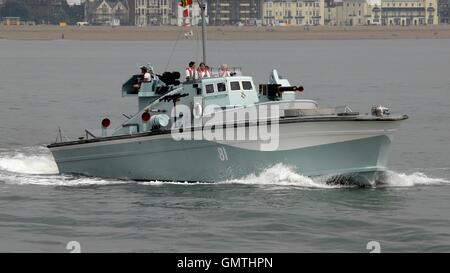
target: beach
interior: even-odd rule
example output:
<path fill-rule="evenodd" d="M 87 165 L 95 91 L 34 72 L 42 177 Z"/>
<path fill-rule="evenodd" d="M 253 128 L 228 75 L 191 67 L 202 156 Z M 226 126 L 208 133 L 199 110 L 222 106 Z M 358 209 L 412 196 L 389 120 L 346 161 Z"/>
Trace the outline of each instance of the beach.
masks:
<path fill-rule="evenodd" d="M 450 25 L 431 25 L 429 26 L 348 26 L 344 27 L 330 26 L 313 26 L 307 27 L 299 26 L 269 27 L 207 27 L 207 40 L 327 40 L 347 40 L 370 39 L 450 39 Z M 38 26 L 0 26 L 0 39 L 13 40 L 53 40 L 64 39 L 86 41 L 168 41 L 186 39 L 197 39 L 201 33 L 200 27 L 179 27 L 169 26 L 147 27 L 124 26 L 118 27 L 96 26 L 68 26 L 62 27 L 58 26 L 40 25 Z M 194 35 L 189 38 L 185 34 L 192 31 Z"/>

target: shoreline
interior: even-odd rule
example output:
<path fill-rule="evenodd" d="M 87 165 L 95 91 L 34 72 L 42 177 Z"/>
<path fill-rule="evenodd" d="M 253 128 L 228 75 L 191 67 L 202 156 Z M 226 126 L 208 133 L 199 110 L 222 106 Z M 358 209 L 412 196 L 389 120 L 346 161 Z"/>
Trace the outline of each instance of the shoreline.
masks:
<path fill-rule="evenodd" d="M 301 26 L 275 27 L 207 27 L 207 39 L 213 41 L 256 40 L 353 40 L 376 39 L 450 39 L 450 25 L 435 25 L 431 26 L 349 26 L 345 27 L 323 26 L 315 26 L 308 29 Z M 196 39 L 196 35 L 201 32 L 199 27 L 175 27 L 171 26 L 151 27 L 132 27 L 128 26 L 114 27 L 108 27 L 86 26 L 82 27 L 72 26 L 61 27 L 43 25 L 45 26 L 0 26 L 0 40 L 63 40 L 61 39 L 84 41 L 164 41 L 185 40 L 184 34 L 191 30 L 195 33 L 192 39 Z"/>

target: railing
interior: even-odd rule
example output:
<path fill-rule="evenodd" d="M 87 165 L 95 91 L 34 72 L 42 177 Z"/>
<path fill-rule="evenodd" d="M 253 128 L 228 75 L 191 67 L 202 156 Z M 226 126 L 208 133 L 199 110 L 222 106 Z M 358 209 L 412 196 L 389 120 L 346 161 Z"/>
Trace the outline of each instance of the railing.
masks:
<path fill-rule="evenodd" d="M 96 138 L 98 138 L 96 136 L 87 130 L 85 130 L 85 137 L 87 141 L 89 139 L 89 135 L 90 136 L 95 139 Z"/>
<path fill-rule="evenodd" d="M 71 141 L 67 136 L 63 136 L 62 130 L 61 127 L 58 127 L 57 137 L 56 138 L 55 143 L 60 143 L 64 142 L 63 137 L 65 140 L 66 141 Z"/>
<path fill-rule="evenodd" d="M 242 68 L 240 67 L 229 67 L 228 70 L 232 75 L 233 73 L 237 76 L 242 76 Z M 218 67 L 212 67 L 214 68 L 210 68 L 211 76 L 214 77 L 219 77 L 220 68 Z"/>

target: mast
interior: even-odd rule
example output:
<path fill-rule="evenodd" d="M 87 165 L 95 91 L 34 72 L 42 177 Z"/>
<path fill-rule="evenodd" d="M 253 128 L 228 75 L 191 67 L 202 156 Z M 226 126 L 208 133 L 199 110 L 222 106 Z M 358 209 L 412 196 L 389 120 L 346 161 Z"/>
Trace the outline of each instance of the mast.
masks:
<path fill-rule="evenodd" d="M 206 10 L 206 5 L 204 2 L 204 0 L 198 0 L 198 3 L 201 10 L 202 24 L 202 39 L 203 57 L 203 63 L 207 64 L 206 59 L 206 19 L 205 21 L 206 15 L 205 16 Z"/>

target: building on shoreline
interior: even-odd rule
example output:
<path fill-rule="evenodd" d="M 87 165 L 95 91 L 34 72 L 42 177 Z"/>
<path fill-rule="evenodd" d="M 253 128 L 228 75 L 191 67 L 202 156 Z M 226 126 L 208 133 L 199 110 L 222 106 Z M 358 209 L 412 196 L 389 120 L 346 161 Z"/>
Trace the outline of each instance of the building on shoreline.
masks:
<path fill-rule="evenodd" d="M 441 23 L 449 23 L 450 11 L 450 0 L 240 0 L 205 0 L 207 7 L 207 24 L 220 26 L 225 25 L 239 25 L 298 26 L 327 25 L 334 26 L 389 25 L 405 26 L 412 25 L 433 25 Z M 74 25 L 77 21 L 83 21 L 83 8 L 85 21 L 93 25 L 129 25 L 144 26 L 167 25 L 198 25 L 201 21 L 200 11 L 197 1 L 193 0 L 193 5 L 189 7 L 189 16 L 185 19 L 184 8 L 180 7 L 180 0 L 81 0 L 82 7 L 69 9 L 64 0 L 23 0 L 30 12 L 22 14 L 2 14 L 6 17 L 19 16 L 25 21 L 33 21 L 39 24 L 59 24 L 62 20 Z M 7 0 L 0 0 L 0 6 L 5 4 Z"/>
<path fill-rule="evenodd" d="M 2 17 L 3 21 L 1 23 L 2 25 L 9 26 L 17 26 L 21 25 L 21 18 L 19 17 Z"/>
<path fill-rule="evenodd" d="M 340 24 L 339 18 L 342 18 L 342 12 L 343 10 L 342 5 L 343 5 L 342 1 L 336 2 L 338 1 L 330 0 L 325 0 L 324 5 L 325 3 L 324 10 L 324 24 L 327 25 L 336 26 Z"/>
<path fill-rule="evenodd" d="M 26 3 L 27 8 L 30 12 L 29 19 L 33 20 L 41 24 L 58 24 L 62 17 L 64 17 L 62 13 L 63 0 L 25 0 L 25 5 Z"/>
<path fill-rule="evenodd" d="M 313 0 L 291 1 L 283 1 L 279 0 L 277 1 L 265 1 L 262 8 L 262 16 L 263 24 L 273 26 L 317 25 L 324 25 L 325 18 L 324 11 L 325 4 L 323 0 Z"/>
<path fill-rule="evenodd" d="M 137 26 L 167 25 L 171 24 L 172 12 L 172 2 L 174 1 L 168 0 L 129 0 L 135 2 L 132 4 L 133 8 L 131 11 L 132 13 L 134 8 L 134 23 Z"/>
<path fill-rule="evenodd" d="M 112 26 L 125 25 L 129 25 L 129 17 L 130 11 L 127 0 L 86 0 L 84 4 L 85 4 L 85 19 L 89 24 L 94 25 L 108 25 Z"/>
<path fill-rule="evenodd" d="M 449 0 L 244 0 L 240 1 L 232 0 L 205 0 L 207 7 L 207 24 L 219 26 L 228 25 L 249 25 L 292 26 L 327 25 L 336 26 L 387 25 L 397 25 L 401 26 L 437 24 L 441 22 L 448 22 Z M 189 9 L 189 17 L 185 18 L 179 0 L 85 0 L 88 4 L 101 2 L 103 6 L 98 11 L 99 3 L 94 9 L 90 8 L 85 17 L 94 24 L 104 24 L 120 16 L 121 25 L 128 21 L 130 25 L 143 26 L 166 25 L 196 25 L 201 21 L 197 2 L 193 0 L 193 5 Z M 117 2 L 124 3 L 124 7 L 128 9 L 128 18 L 124 15 L 114 15 L 114 8 Z"/>
<path fill-rule="evenodd" d="M 83 19 L 83 7 L 80 5 L 68 5 L 66 0 L 19 0 L 21 1 L 13 0 L 0 0 L 0 21 L 2 16 L 5 17 L 20 17 L 22 26 L 23 25 L 50 24 L 57 25 L 64 22 L 68 24 L 74 23 Z"/>
<path fill-rule="evenodd" d="M 438 10 L 439 22 L 442 23 L 450 23 L 450 0 L 438 0 Z"/>
<path fill-rule="evenodd" d="M 372 11 L 375 4 L 371 1 L 361 0 L 343 0 L 342 11 L 342 17 L 340 21 L 340 25 L 354 26 L 361 25 L 370 25 L 375 24 L 372 19 Z"/>
<path fill-rule="evenodd" d="M 446 19 L 441 18 L 441 22 L 448 22 L 448 1 L 439 9 L 443 11 L 438 14 L 438 0 L 344 0 L 340 1 L 328 0 L 295 0 L 291 1 L 281 0 L 271 0 L 263 2 L 262 13 L 263 24 L 274 26 L 317 25 L 348 26 L 375 25 L 395 25 L 399 26 L 418 25 L 434 25 L 439 23 L 439 15 L 443 16 L 447 16 Z"/>
<path fill-rule="evenodd" d="M 381 4 L 380 8 L 382 25 L 395 25 L 399 26 L 418 25 L 435 25 L 439 23 L 438 13 L 438 9 L 437 0 L 381 0 Z"/>
<path fill-rule="evenodd" d="M 231 0 L 205 0 L 209 8 L 208 17 L 209 17 L 210 25 L 222 26 L 223 25 L 255 25 L 261 18 L 261 13 L 263 0 L 243 0 L 239 1 Z"/>
<path fill-rule="evenodd" d="M 326 4 L 325 10 L 326 21 L 329 25 L 348 26 L 373 25 L 396 25 L 400 26 L 415 25 L 437 24 L 438 22 L 434 19 L 435 15 L 434 8 L 436 0 L 342 0 L 342 2 L 330 2 Z M 426 8 L 431 8 L 432 13 L 426 13 Z"/>

